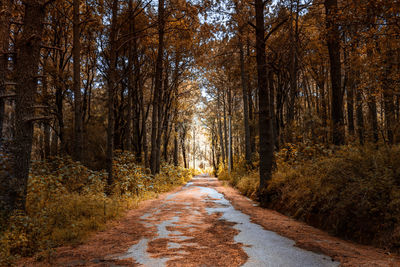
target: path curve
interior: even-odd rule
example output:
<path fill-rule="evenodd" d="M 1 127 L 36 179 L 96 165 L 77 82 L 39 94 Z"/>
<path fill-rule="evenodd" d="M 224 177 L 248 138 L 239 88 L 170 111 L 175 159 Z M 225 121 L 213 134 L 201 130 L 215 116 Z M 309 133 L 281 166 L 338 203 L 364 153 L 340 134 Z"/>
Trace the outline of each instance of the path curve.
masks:
<path fill-rule="evenodd" d="M 147 232 L 144 237 L 124 254 L 117 257 L 119 259 L 132 259 L 141 266 L 285 266 L 290 267 L 301 266 L 339 266 L 338 262 L 333 261 L 330 257 L 301 249 L 295 246 L 295 242 L 270 231 L 265 230 L 259 225 L 252 222 L 249 216 L 234 208 L 230 202 L 212 186 L 218 183 L 217 179 L 204 175 L 195 177 L 179 191 L 167 196 L 163 202 L 151 208 L 141 216 L 139 222 L 145 226 Z"/>
<path fill-rule="evenodd" d="M 350 242 L 331 236 L 327 233 L 274 211 L 258 207 L 256 203 L 238 193 L 235 189 L 207 176 L 196 176 L 186 185 L 168 193 L 161 194 L 158 198 L 141 202 L 138 208 L 129 210 L 123 218 L 107 223 L 105 230 L 96 233 L 83 243 L 75 246 L 58 247 L 54 253 L 19 260 L 18 266 L 90 266 L 96 267 L 119 266 L 269 266 L 337 266 L 340 261 L 340 266 L 391 267 L 400 267 L 400 257 L 379 249 Z M 334 260 L 322 254 L 330 255 Z"/>

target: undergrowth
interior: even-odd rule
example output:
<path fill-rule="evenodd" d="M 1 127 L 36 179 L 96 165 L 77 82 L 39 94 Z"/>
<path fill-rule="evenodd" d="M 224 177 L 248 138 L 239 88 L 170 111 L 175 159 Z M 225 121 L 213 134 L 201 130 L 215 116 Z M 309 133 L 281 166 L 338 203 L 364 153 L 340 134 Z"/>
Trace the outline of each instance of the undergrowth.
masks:
<path fill-rule="evenodd" d="M 400 146 L 390 148 L 384 147 L 377 149 L 373 147 L 359 147 L 345 146 L 334 152 L 321 146 L 311 146 L 290 144 L 275 155 L 277 165 L 268 187 L 271 201 L 270 207 L 341 237 L 365 244 L 369 244 L 400 253 L 400 160 Z M 227 180 L 243 194 L 253 199 L 257 199 L 257 190 L 259 182 L 258 169 L 247 170 L 243 161 L 237 165 L 237 169 L 229 174 L 226 169 L 221 166 L 218 173 L 220 179 Z"/>
<path fill-rule="evenodd" d="M 105 196 L 106 176 L 105 171 L 93 171 L 69 158 L 57 158 L 44 162 L 37 161 L 32 163 L 28 185 L 26 213 L 16 212 L 5 222 L 0 225 L 0 265 L 10 265 L 21 257 L 36 255 L 40 259 L 50 257 L 55 247 L 66 244 L 80 244 L 91 232 L 104 229 L 106 221 L 122 216 L 127 209 L 136 207 L 139 201 L 156 196 L 186 182 L 192 177 L 194 171 L 170 165 L 162 165 L 160 174 L 151 177 L 150 171 L 134 163 L 135 159 L 131 153 L 118 151 L 113 164 L 115 184 L 112 196 Z"/>

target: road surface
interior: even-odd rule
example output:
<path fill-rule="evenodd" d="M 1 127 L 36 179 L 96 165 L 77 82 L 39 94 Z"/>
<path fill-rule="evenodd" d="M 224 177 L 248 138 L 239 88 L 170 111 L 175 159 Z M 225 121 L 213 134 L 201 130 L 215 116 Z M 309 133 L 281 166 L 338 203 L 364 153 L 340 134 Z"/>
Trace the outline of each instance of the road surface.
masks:
<path fill-rule="evenodd" d="M 255 266 L 287 266 L 285 267 L 339 266 L 338 262 L 333 261 L 330 257 L 301 249 L 295 246 L 295 242 L 265 229 L 259 225 L 252 222 L 249 216 L 234 208 L 228 200 L 211 185 L 219 182 L 214 178 L 206 176 L 196 176 L 180 190 L 167 196 L 161 203 L 148 209 L 146 213 L 139 217 L 139 223 L 143 224 L 147 232 L 137 243 L 130 247 L 126 253 L 116 256 L 119 259 L 132 259 L 137 264 L 143 266 Z"/>

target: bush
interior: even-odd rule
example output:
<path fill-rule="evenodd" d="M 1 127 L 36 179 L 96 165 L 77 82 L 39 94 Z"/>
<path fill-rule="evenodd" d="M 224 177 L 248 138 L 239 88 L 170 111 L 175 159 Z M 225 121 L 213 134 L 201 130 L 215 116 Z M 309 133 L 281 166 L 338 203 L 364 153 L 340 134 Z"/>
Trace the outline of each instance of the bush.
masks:
<path fill-rule="evenodd" d="M 160 174 L 154 177 L 149 175 L 150 171 L 134 163 L 134 156 L 128 152 L 117 151 L 113 165 L 115 182 L 112 195 L 107 197 L 104 193 L 106 184 L 106 173 L 102 171 L 93 171 L 69 158 L 55 158 L 45 162 L 33 161 L 28 182 L 26 213 L 16 212 L 9 218 L 8 223 L 0 224 L 0 265 L 8 265 L 21 256 L 30 256 L 38 252 L 42 252 L 36 255 L 50 255 L 54 247 L 66 244 L 75 244 L 81 242 L 92 232 L 104 228 L 106 222 L 123 214 L 126 209 L 137 206 L 140 200 L 165 192 L 188 181 L 192 176 L 192 171 L 179 167 L 168 165 L 163 165 Z"/>
<path fill-rule="evenodd" d="M 389 248 L 395 251 L 400 252 L 400 160 L 400 146 L 389 148 L 385 147 L 378 149 L 371 147 L 357 147 L 345 146 L 334 152 L 331 150 L 318 145 L 289 144 L 275 155 L 277 166 L 268 187 L 271 201 L 270 207 L 339 236 L 366 244 L 371 244 L 383 248 Z M 218 172 L 220 179 L 227 180 L 243 194 L 256 200 L 259 176 L 257 171 L 247 171 L 243 169 L 244 162 L 238 168 L 229 175 L 226 168 L 220 167 Z"/>
<path fill-rule="evenodd" d="M 400 156 L 400 147 L 395 147 L 390 149 L 384 148 L 377 150 L 370 148 L 345 147 L 330 156 L 322 156 L 314 160 L 290 165 L 281 163 L 268 187 L 272 195 L 271 206 L 318 227 L 328 230 L 336 235 L 352 239 L 361 243 L 372 244 L 382 247 L 400 248 L 400 237 L 398 232 L 400 225 L 400 162 L 395 160 Z"/>
<path fill-rule="evenodd" d="M 257 199 L 257 195 L 259 184 L 259 171 L 255 168 L 253 169 L 248 167 L 245 160 L 242 159 L 235 163 L 236 168 L 229 173 L 227 167 L 221 164 L 219 167 L 217 174 L 219 179 L 222 180 L 229 181 L 230 184 L 235 187 L 244 195 L 255 200 Z"/>

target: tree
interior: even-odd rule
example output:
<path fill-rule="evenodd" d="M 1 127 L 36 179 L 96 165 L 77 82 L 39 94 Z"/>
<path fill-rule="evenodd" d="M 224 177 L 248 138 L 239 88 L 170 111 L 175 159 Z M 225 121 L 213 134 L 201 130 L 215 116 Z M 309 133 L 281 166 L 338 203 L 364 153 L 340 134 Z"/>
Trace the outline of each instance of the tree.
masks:
<path fill-rule="evenodd" d="M 337 0 L 325 0 L 324 4 L 325 6 L 326 14 L 327 44 L 329 53 L 330 63 L 331 89 L 331 111 L 332 123 L 331 127 L 332 131 L 333 144 L 338 145 L 343 145 L 345 141 L 345 133 L 343 117 L 343 106 L 342 81 L 341 73 L 340 50 L 340 38 L 339 29 L 336 21 L 338 17 L 338 11 Z"/>
<path fill-rule="evenodd" d="M 9 51 L 8 52 L 9 44 L 10 21 L 11 13 L 11 8 L 14 1 L 8 0 L 2 0 L 0 3 L 0 145 L 2 144 L 3 134 L 3 127 L 5 111 L 5 99 L 7 75 Z"/>
<path fill-rule="evenodd" d="M 268 202 L 267 183 L 271 178 L 273 159 L 274 142 L 272 116 L 270 108 L 270 93 L 268 89 L 266 57 L 266 44 L 264 20 L 264 12 L 265 2 L 262 0 L 255 0 L 256 26 L 256 42 L 257 64 L 258 98 L 259 96 L 259 135 L 260 143 L 259 147 L 260 161 L 260 174 L 259 197 L 261 203 L 264 207 Z"/>
<path fill-rule="evenodd" d="M 243 42 L 244 32 L 245 23 L 239 19 L 238 24 L 238 44 L 240 56 L 240 71 L 242 91 L 243 105 L 243 111 L 245 139 L 245 158 L 248 165 L 251 166 L 252 153 L 251 148 L 250 123 L 249 122 L 249 92 L 248 85 L 247 77 L 248 79 L 247 71 L 245 63 L 244 40 Z M 239 9 L 239 5 L 235 1 L 235 7 L 237 15 L 240 16 L 242 12 Z"/>
<path fill-rule="evenodd" d="M 116 70 L 117 58 L 117 21 L 119 1 L 117 0 L 113 0 L 112 5 L 112 15 L 110 29 L 110 35 L 109 39 L 110 49 L 110 63 L 108 73 L 108 115 L 107 138 L 106 165 L 106 169 L 108 174 L 107 182 L 108 186 L 108 194 L 111 194 L 111 187 L 113 184 L 113 160 L 114 138 L 114 103 L 115 91 L 117 87 L 117 74 Z"/>
<path fill-rule="evenodd" d="M 162 130 L 160 129 L 161 123 L 159 113 L 161 112 L 160 108 L 162 84 L 163 66 L 164 40 L 164 26 L 165 21 L 164 14 L 164 0 L 158 0 L 158 45 L 156 65 L 155 74 L 155 84 L 153 97 L 152 112 L 152 120 L 151 143 L 151 152 L 150 163 L 151 171 L 153 175 L 159 172 L 159 167 L 160 147 L 161 141 L 159 132 Z"/>
<path fill-rule="evenodd" d="M 75 160 L 80 161 L 82 158 L 82 139 L 83 135 L 82 122 L 82 114 L 81 91 L 81 50 L 80 37 L 81 33 L 80 26 L 80 0 L 74 0 L 73 3 L 73 80 L 74 102 L 74 132 L 73 155 Z"/>
<path fill-rule="evenodd" d="M 43 29 L 43 24 L 46 13 L 46 7 L 51 1 L 30 0 L 24 2 L 24 6 L 23 29 L 21 37 L 17 44 L 19 51 L 17 58 L 15 69 L 16 94 L 15 101 L 15 134 L 11 149 L 12 171 L 8 181 L 8 191 L 5 200 L 8 209 L 12 211 L 17 209 L 25 211 L 27 187 L 31 157 L 34 122 L 40 119 L 35 115 L 35 98 L 37 91 L 37 80 L 39 68 L 40 54 Z"/>

